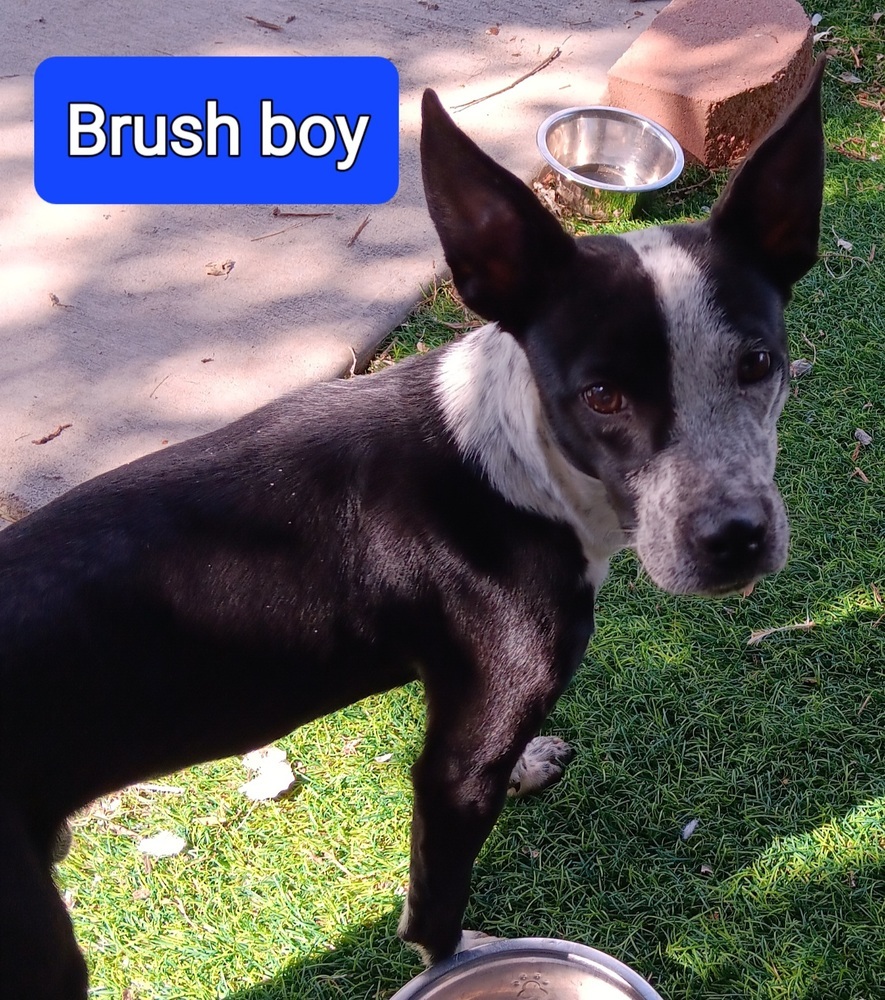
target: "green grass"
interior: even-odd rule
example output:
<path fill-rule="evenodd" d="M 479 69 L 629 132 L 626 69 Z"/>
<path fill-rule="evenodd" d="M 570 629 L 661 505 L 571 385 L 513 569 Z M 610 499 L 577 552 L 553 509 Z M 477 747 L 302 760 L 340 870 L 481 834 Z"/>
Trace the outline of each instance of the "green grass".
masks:
<path fill-rule="evenodd" d="M 508 805 L 477 866 L 467 924 L 500 935 L 553 935 L 588 942 L 629 962 L 654 982 L 667 1000 L 881 1000 L 885 995 L 885 390 L 885 175 L 882 115 L 856 98 L 883 86 L 882 31 L 871 23 L 874 3 L 842 3 L 820 11 L 838 39 L 825 90 L 829 154 L 821 264 L 799 286 L 788 317 L 793 355 L 815 360 L 811 372 L 795 382 L 782 422 L 779 480 L 794 524 L 791 561 L 783 573 L 758 585 L 751 597 L 717 602 L 672 598 L 655 590 L 629 554 L 617 560 L 599 602 L 599 630 L 583 668 L 547 724 L 580 751 L 563 784 L 537 799 Z M 252 805 L 236 790 L 248 777 L 235 759 L 205 765 L 168 778 L 182 793 L 131 789 L 98 804 L 77 822 L 75 847 L 58 872 L 91 965 L 93 998 L 262 1000 L 388 997 L 419 968 L 416 959 L 393 939 L 407 873 L 410 763 L 420 748 L 423 712 L 420 688 L 414 685 L 323 719 L 280 742 L 304 779 L 289 799 Z M 393 336 L 380 364 L 452 337 L 467 320 L 444 287 Z M 717 187 L 698 172 L 648 222 L 701 217 Z M 134 839 L 163 829 L 186 837 L 185 854 L 144 864 Z M 809 620 L 813 629 L 780 631 L 748 647 L 750 632 Z M 858 426 L 873 435 L 873 444 L 853 458 Z M 837 80 L 847 69 L 856 69 L 861 87 Z M 862 67 L 856 68 L 847 44 L 862 46 Z M 694 818 L 699 826 L 687 842 L 679 833 Z M 237 680 L 248 702 L 248 675 Z"/>

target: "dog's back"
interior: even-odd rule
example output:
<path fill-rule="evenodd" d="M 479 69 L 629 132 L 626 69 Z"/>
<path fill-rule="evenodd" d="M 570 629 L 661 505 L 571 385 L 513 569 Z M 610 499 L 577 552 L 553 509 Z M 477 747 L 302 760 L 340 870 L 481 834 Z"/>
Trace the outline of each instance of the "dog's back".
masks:
<path fill-rule="evenodd" d="M 402 364 L 375 376 L 313 387 L 270 404 L 226 428 L 159 452 L 84 484 L 0 535 L 0 640 L 4 702 L 2 769 L 4 794 L 24 803 L 42 841 L 66 815 L 103 792 L 201 760 L 246 751 L 348 703 L 414 678 L 418 664 L 455 675 L 472 616 L 501 614 L 504 592 L 517 593 L 535 561 L 549 580 L 556 553 L 571 569 L 564 578 L 580 579 L 581 553 L 566 529 L 507 503 L 490 485 L 478 464 L 463 461 L 437 402 L 435 387 L 444 353 L 425 364 Z M 539 584 L 531 599 L 542 609 L 569 596 Z M 251 708 L 245 713 L 238 691 L 246 692 Z"/>

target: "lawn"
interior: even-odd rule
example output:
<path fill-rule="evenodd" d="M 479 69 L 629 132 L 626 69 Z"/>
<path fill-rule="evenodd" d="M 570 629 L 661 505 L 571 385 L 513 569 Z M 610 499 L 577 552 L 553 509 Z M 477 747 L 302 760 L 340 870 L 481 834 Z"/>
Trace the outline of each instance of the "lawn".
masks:
<path fill-rule="evenodd" d="M 509 804 L 478 861 L 467 925 L 505 936 L 550 935 L 578 940 L 610 952 L 650 978 L 667 1000 L 881 1000 L 885 997 L 885 355 L 885 58 L 874 2 L 860 0 L 825 7 L 818 31 L 833 29 L 816 47 L 833 50 L 825 86 L 828 162 L 821 263 L 799 284 L 788 318 L 793 356 L 812 363 L 794 383 L 782 422 L 778 479 L 794 524 L 790 565 L 744 598 L 715 602 L 669 597 L 654 589 L 631 555 L 618 558 L 599 600 L 598 631 L 582 669 L 546 726 L 579 750 L 564 782 L 538 798 Z M 421 689 L 415 684 L 324 719 L 279 742 L 301 778 L 294 792 L 282 801 L 253 803 L 237 790 L 249 777 L 238 759 L 203 765 L 98 802 L 75 822 L 75 846 L 58 873 L 92 972 L 92 997 L 120 1000 L 262 1000 L 388 997 L 420 968 L 416 958 L 394 941 L 407 874 L 410 764 L 420 749 L 423 715 Z M 450 338 L 472 322 L 442 286 L 389 342 L 376 366 Z M 696 171 L 644 223 L 702 217 L 722 180 Z M 176 856 L 147 859 L 137 841 L 163 829 L 184 837 L 187 848 Z M 248 708 L 249 676 L 235 682 Z M 858 428 L 873 437 L 866 447 L 854 438 Z"/>

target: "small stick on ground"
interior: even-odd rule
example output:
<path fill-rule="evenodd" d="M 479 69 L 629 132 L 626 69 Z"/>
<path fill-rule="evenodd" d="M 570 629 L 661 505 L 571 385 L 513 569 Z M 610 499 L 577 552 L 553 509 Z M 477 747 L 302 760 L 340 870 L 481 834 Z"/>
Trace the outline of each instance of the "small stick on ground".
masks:
<path fill-rule="evenodd" d="M 759 630 L 752 632 L 747 642 L 747 645 L 756 645 L 764 639 L 770 636 L 781 632 L 793 630 L 802 630 L 806 631 L 812 629 L 815 623 L 808 618 L 805 622 Z"/>
<path fill-rule="evenodd" d="M 806 333 L 804 331 L 800 334 L 802 338 L 807 345 L 811 347 L 813 353 L 812 364 L 816 364 L 817 353 L 816 346 L 814 342 L 810 340 Z"/>
<path fill-rule="evenodd" d="M 329 212 L 291 212 L 281 211 L 278 207 L 274 207 L 271 213 L 273 217 L 290 218 L 309 218 L 330 217 L 335 213 Z"/>
<path fill-rule="evenodd" d="M 38 445 L 43 445 L 56 438 L 66 429 L 70 428 L 72 426 L 71 422 L 66 424 L 60 425 L 53 431 L 43 437 L 33 440 L 32 443 Z"/>
<path fill-rule="evenodd" d="M 171 794 L 184 794 L 186 790 L 183 787 L 164 784 L 160 784 L 147 782 L 148 783 L 139 783 L 129 786 L 130 789 L 149 792 L 159 792 Z"/>
<path fill-rule="evenodd" d="M 682 188 L 674 189 L 673 194 L 675 196 L 681 196 L 710 184 L 713 180 L 715 175 L 711 170 L 705 179 Z"/>
<path fill-rule="evenodd" d="M 149 395 L 149 398 L 154 398 L 154 395 L 159 388 L 164 384 L 166 380 L 170 377 L 171 373 L 168 374 L 159 382 L 157 384 Z"/>
<path fill-rule="evenodd" d="M 280 235 L 294 229 L 300 228 L 300 225 L 293 225 L 277 231 L 253 238 L 250 241 L 254 242 Z"/>
<path fill-rule="evenodd" d="M 355 232 L 346 245 L 348 247 L 352 247 L 364 229 L 365 229 L 369 222 L 371 217 L 367 215 L 362 221 Z"/>
<path fill-rule="evenodd" d="M 546 68 L 561 55 L 561 49 L 557 46 L 543 61 L 508 85 L 494 92 L 484 96 L 453 107 L 452 111 L 460 111 L 506 92 L 512 89 L 522 82 Z"/>
<path fill-rule="evenodd" d="M 246 19 L 251 21 L 258 26 L 275 31 L 281 31 L 283 30 L 282 26 L 261 19 L 250 15 L 245 15 Z"/>

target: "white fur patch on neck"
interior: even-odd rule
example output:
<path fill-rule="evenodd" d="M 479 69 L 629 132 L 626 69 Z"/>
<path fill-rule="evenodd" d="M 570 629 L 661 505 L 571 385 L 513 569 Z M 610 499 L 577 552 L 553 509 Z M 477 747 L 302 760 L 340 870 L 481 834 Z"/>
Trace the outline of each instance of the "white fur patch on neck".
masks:
<path fill-rule="evenodd" d="M 461 453 L 479 463 L 493 488 L 514 506 L 570 526 L 575 532 L 588 563 L 586 577 L 597 590 L 606 576 L 610 556 L 627 544 L 601 482 L 580 472 L 566 458 L 556 444 L 543 411 L 527 357 L 513 337 L 491 323 L 447 348 L 442 354 L 437 381 L 437 396 L 447 425 Z"/>

